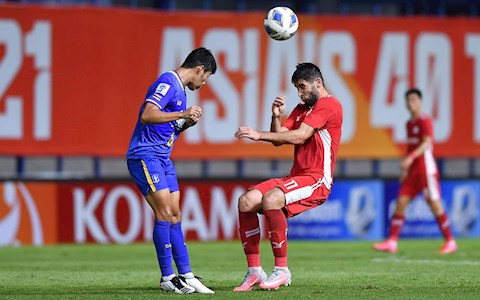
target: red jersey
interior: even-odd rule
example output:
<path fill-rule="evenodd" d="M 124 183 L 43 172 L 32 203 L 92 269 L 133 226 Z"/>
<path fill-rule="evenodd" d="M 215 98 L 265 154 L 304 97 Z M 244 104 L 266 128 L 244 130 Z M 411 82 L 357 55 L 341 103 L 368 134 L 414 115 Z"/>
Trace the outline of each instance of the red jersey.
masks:
<path fill-rule="evenodd" d="M 302 122 L 314 128 L 317 132 L 303 144 L 299 145 L 295 145 L 294 161 L 290 175 L 293 176 L 315 173 L 319 174 L 322 179 L 322 183 L 330 190 L 333 182 L 333 174 L 335 167 L 337 151 L 340 143 L 342 120 L 342 107 L 339 101 L 333 96 L 328 96 L 319 99 L 312 108 L 307 105 L 302 103 L 297 105 L 283 125 L 290 130 L 298 129 Z"/>
<path fill-rule="evenodd" d="M 428 136 L 433 138 L 433 125 L 431 120 L 429 116 L 423 113 L 416 118 L 409 120 L 406 125 L 407 129 L 408 145 L 408 153 L 410 153 L 416 149 L 422 142 L 424 138 Z M 420 156 L 415 159 L 411 165 L 410 170 L 415 171 L 424 172 L 428 175 L 433 175 L 437 173 L 437 169 L 435 160 L 433 154 L 433 144 Z"/>

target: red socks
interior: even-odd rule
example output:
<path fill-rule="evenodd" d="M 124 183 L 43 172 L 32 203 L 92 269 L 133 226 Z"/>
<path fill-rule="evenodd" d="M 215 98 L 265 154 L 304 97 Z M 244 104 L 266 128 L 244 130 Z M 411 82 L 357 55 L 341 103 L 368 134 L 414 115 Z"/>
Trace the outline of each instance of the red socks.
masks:
<path fill-rule="evenodd" d="M 404 223 L 404 219 L 405 219 L 403 215 L 393 215 L 391 222 L 390 234 L 389 239 L 395 241 L 397 241 L 402 227 Z M 443 212 L 443 214 L 437 217 L 437 222 L 444 238 L 446 241 L 450 241 L 454 239 L 450 229 L 450 225 L 447 214 Z"/>
<path fill-rule="evenodd" d="M 265 210 L 264 214 L 270 230 L 269 235 L 273 252 L 275 259 L 275 267 L 287 267 L 287 221 L 285 216 L 282 210 Z"/>
<path fill-rule="evenodd" d="M 248 267 L 257 267 L 261 266 L 259 247 L 260 237 L 260 228 L 257 213 L 247 212 L 239 212 L 240 236 L 247 259 Z M 284 213 L 280 210 L 265 210 L 264 214 L 270 230 L 269 235 L 273 252 L 275 259 L 275 267 L 287 267 L 287 221 Z"/>
<path fill-rule="evenodd" d="M 399 215 L 395 214 L 392 217 L 390 227 L 390 232 L 389 239 L 394 241 L 398 241 L 399 235 L 402 227 L 404 223 L 405 218 L 403 215 Z"/>
<path fill-rule="evenodd" d="M 248 267 L 257 267 L 261 266 L 259 246 L 260 240 L 260 233 L 259 220 L 256 212 L 239 212 L 239 227 L 240 237 L 247 259 Z"/>
<path fill-rule="evenodd" d="M 448 217 L 446 213 L 443 213 L 443 214 L 437 217 L 437 222 L 444 238 L 446 241 L 450 241 L 454 239 L 452 234 L 451 232 L 450 225 Z"/>

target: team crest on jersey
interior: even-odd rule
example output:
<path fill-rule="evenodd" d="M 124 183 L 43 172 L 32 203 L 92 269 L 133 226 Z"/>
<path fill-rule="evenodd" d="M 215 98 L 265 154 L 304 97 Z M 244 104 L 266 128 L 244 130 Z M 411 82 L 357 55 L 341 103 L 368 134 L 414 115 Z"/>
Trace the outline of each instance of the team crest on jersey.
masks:
<path fill-rule="evenodd" d="M 151 178 L 152 178 L 152 182 L 155 183 L 159 183 L 160 180 L 158 174 L 153 174 Z"/>
<path fill-rule="evenodd" d="M 157 87 L 156 91 L 154 92 L 157 93 L 158 93 L 164 96 L 165 96 L 169 89 L 170 89 L 170 85 L 165 83 L 160 83 Z"/>
<path fill-rule="evenodd" d="M 177 101 L 177 106 L 181 106 L 182 105 L 182 101 L 180 100 Z"/>

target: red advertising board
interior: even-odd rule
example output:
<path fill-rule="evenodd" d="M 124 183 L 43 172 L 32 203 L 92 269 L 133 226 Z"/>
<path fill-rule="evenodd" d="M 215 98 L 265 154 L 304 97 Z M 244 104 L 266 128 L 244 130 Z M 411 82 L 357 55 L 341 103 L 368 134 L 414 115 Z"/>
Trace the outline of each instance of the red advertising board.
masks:
<path fill-rule="evenodd" d="M 403 94 L 408 87 L 417 86 L 424 91 L 424 110 L 434 118 L 436 154 L 443 157 L 460 156 L 477 156 L 480 151 L 480 20 L 463 18 L 443 18 L 337 17 L 300 15 L 300 30 L 291 40 L 280 42 L 269 39 L 263 29 L 263 13 L 242 13 L 238 23 L 239 14 L 231 13 L 152 12 L 136 10 L 8 5 L 1 5 L 0 11 L 0 154 L 39 155 L 124 155 L 146 90 L 160 73 L 176 67 L 193 48 L 203 46 L 210 48 L 218 60 L 219 70 L 200 91 L 188 95 L 190 104 L 200 104 L 204 110 L 204 115 L 197 126 L 188 130 L 177 143 L 174 154 L 177 159 L 251 158 L 286 158 L 291 156 L 292 147 L 275 148 L 271 145 L 236 140 L 232 134 L 241 124 L 268 131 L 270 119 L 270 103 L 278 93 L 287 95 L 287 107 L 289 111 L 299 102 L 295 89 L 290 83 L 290 76 L 298 62 L 311 61 L 320 64 L 328 90 L 340 99 L 344 108 L 343 136 L 339 156 L 345 158 L 383 158 L 399 156 L 406 140 L 404 125 L 408 116 L 404 106 Z"/>
<path fill-rule="evenodd" d="M 134 183 L 126 182 L 59 182 L 55 183 L 7 182 L 0 183 L 0 245 L 71 243 L 129 243 L 139 241 L 150 241 L 152 238 L 154 219 L 151 209 L 143 198 Z M 181 189 L 182 227 L 188 240 L 230 240 L 238 238 L 238 223 L 237 200 L 253 182 L 240 181 L 242 182 L 182 182 Z"/>
<path fill-rule="evenodd" d="M 57 214 L 58 208 L 57 185 L 52 183 L 17 182 L 8 181 L 6 182 L 0 182 L 0 245 L 39 245 L 56 243 L 59 241 L 57 234 L 58 223 Z"/>

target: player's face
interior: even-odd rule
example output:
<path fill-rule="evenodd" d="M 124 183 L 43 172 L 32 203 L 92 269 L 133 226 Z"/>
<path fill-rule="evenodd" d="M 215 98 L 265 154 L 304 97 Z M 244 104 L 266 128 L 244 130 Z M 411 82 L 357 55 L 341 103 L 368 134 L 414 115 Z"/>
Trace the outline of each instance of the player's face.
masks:
<path fill-rule="evenodd" d="M 206 81 L 211 74 L 211 72 L 210 71 L 206 72 L 205 71 L 202 65 L 201 67 L 198 67 L 195 75 L 192 81 L 187 85 L 189 89 L 193 91 L 198 89 L 205 85 Z"/>
<path fill-rule="evenodd" d="M 311 83 L 308 81 L 302 79 L 298 83 L 294 84 L 297 89 L 298 93 L 298 95 L 304 103 L 310 106 L 314 105 L 319 98 L 320 98 L 320 94 L 317 88 L 317 86 L 316 82 Z"/>
<path fill-rule="evenodd" d="M 407 108 L 411 114 L 416 114 L 420 112 L 421 108 L 421 100 L 419 96 L 417 94 L 413 93 L 407 96 L 406 101 Z"/>

